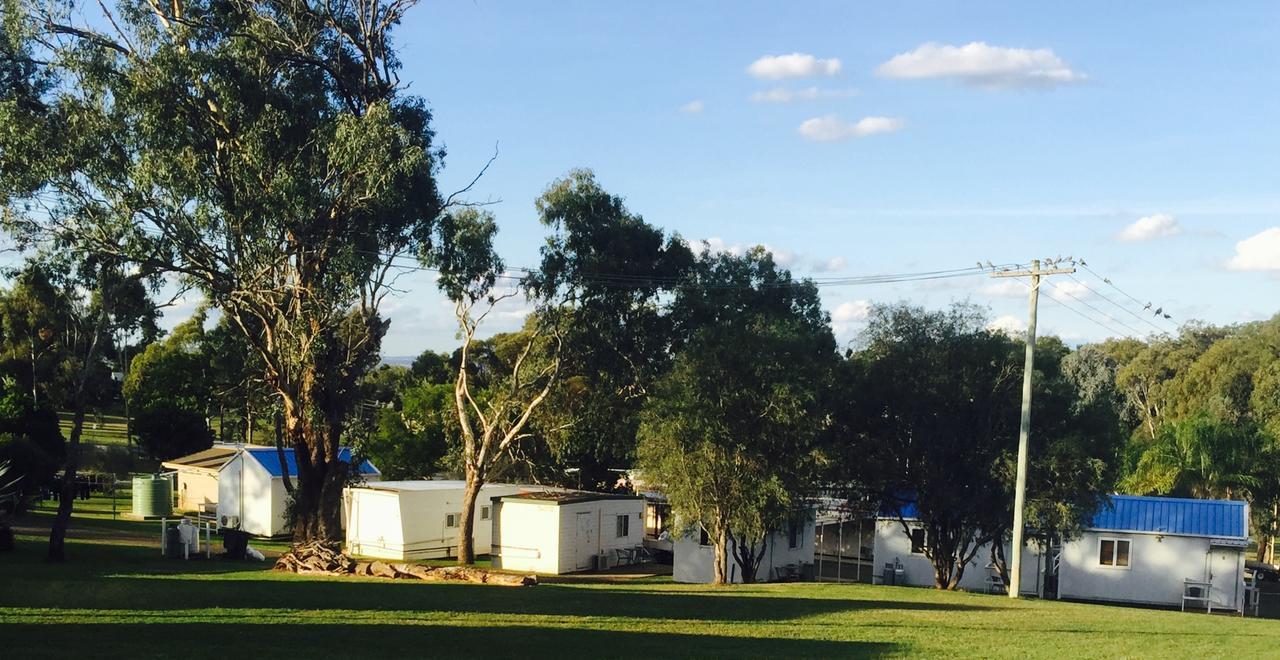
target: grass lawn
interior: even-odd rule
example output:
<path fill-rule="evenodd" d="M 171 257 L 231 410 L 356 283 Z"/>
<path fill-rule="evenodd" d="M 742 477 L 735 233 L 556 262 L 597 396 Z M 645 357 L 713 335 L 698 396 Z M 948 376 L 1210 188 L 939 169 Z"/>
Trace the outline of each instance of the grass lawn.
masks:
<path fill-rule="evenodd" d="M 0 556 L 0 657 L 224 656 L 333 657 L 509 656 L 733 656 L 1268 657 L 1280 644 L 1280 623 L 1270 620 L 1030 600 L 1012 601 L 1006 597 L 865 585 L 796 584 L 717 587 L 672 584 L 668 577 L 608 582 L 577 581 L 518 588 L 363 579 L 307 578 L 270 572 L 266 564 L 199 560 L 170 562 L 159 558 L 157 525 L 113 520 L 98 507 L 77 523 L 64 565 L 43 562 L 44 539 L 36 536 L 49 514 L 39 511 L 23 520 L 17 552 Z"/>

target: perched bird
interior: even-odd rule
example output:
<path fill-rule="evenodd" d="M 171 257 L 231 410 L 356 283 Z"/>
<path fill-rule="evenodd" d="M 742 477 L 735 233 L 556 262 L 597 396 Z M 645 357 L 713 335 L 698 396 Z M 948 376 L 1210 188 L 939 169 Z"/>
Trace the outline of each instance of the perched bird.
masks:
<path fill-rule="evenodd" d="M 977 266 L 980 270 L 981 269 L 984 267 L 982 262 L 980 261 L 977 262 Z"/>
<path fill-rule="evenodd" d="M 1143 309 L 1144 311 L 1148 310 L 1152 307 L 1152 303 L 1148 302 L 1144 307 Z"/>
<path fill-rule="evenodd" d="M 1167 314 L 1163 314 L 1163 317 L 1166 319 L 1171 319 L 1172 317 L 1171 315 Z"/>
<path fill-rule="evenodd" d="M 1154 315 L 1159 316 L 1163 314 L 1163 310 L 1162 307 L 1159 307 L 1155 310 Z"/>
<path fill-rule="evenodd" d="M 992 262 L 988 260 L 986 264 L 987 267 L 993 270 L 995 270 L 995 266 Z"/>
<path fill-rule="evenodd" d="M 1088 266 L 1083 258 L 1078 261 L 1079 265 L 1083 267 Z"/>
<path fill-rule="evenodd" d="M 1111 280 L 1108 279 L 1110 278 L 1103 278 L 1103 281 L 1108 284 L 1112 284 Z"/>

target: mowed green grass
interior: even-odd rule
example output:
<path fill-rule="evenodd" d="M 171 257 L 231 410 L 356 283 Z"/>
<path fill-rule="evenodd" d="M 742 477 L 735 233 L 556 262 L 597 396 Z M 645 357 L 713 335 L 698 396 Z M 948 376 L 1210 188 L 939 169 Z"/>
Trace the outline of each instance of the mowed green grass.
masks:
<path fill-rule="evenodd" d="M 713 587 L 673 584 L 667 577 L 611 582 L 574 581 L 519 588 L 354 578 L 309 578 L 271 572 L 266 564 L 200 560 L 166 561 L 154 546 L 155 525 L 86 518 L 73 535 L 69 563 L 56 565 L 43 562 L 44 540 L 27 531 L 15 553 L 0 556 L 0 657 L 47 657 L 617 657 L 621 656 L 688 657 L 762 656 L 785 657 L 953 656 L 974 657 L 1271 657 L 1280 646 L 1280 621 L 1031 600 L 1012 601 L 1006 597 L 865 585 L 798 584 Z M 26 521 L 29 531 L 47 514 L 40 513 Z"/>

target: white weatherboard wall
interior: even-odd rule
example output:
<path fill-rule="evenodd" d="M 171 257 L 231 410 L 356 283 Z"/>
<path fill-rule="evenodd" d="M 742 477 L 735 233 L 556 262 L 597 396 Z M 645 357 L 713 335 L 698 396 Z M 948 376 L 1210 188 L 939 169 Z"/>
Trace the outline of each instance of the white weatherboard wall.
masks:
<path fill-rule="evenodd" d="M 644 502 L 642 498 L 607 498 L 560 502 L 546 499 L 509 497 L 495 501 L 491 557 L 495 568 L 551 574 L 561 574 L 593 569 L 596 555 L 604 554 L 612 563 L 618 549 L 642 546 Z M 618 536 L 618 516 L 627 516 L 626 535 Z"/>
<path fill-rule="evenodd" d="M 225 516 L 239 517 L 241 529 L 255 536 L 275 536 L 286 533 L 289 528 L 289 521 L 284 518 L 287 493 L 282 479 L 271 477 L 263 466 L 243 451 L 219 470 L 218 485 L 218 515 L 220 520 Z"/>
<path fill-rule="evenodd" d="M 812 517 L 807 517 L 797 537 L 797 548 L 790 548 L 790 539 L 787 531 L 775 532 L 769 536 L 767 548 L 756 573 L 756 580 L 760 582 L 770 581 L 775 578 L 775 569 L 790 565 L 813 564 L 814 558 L 816 527 Z M 710 545 L 699 545 L 700 534 L 694 532 L 675 538 L 673 546 L 673 580 L 677 582 L 694 583 L 711 583 L 714 578 L 714 547 Z M 732 556 L 734 545 L 730 540 L 728 566 L 730 582 L 741 582 L 742 578 L 736 562 Z"/>
<path fill-rule="evenodd" d="M 873 550 L 874 576 L 878 583 L 885 565 L 900 562 L 905 570 L 898 584 L 910 586 L 931 587 L 935 585 L 933 565 L 923 553 L 911 553 L 911 539 L 899 521 L 891 519 L 878 519 L 876 523 L 875 545 Z M 988 567 L 991 563 L 991 544 L 983 544 L 966 566 L 959 585 L 960 590 L 983 591 L 988 588 L 988 579 L 994 572 Z M 1021 570 L 1021 592 L 1025 594 L 1039 593 L 1042 567 L 1039 550 L 1033 545 L 1024 549 Z M 918 524 L 908 520 L 910 528 L 919 528 Z M 1006 545 L 1006 558 L 1009 549 Z"/>
<path fill-rule="evenodd" d="M 1211 547 L 1209 538 L 1158 534 L 1090 531 L 1063 547 L 1059 584 L 1060 597 L 1069 599 L 1123 602 L 1177 607 L 1182 605 L 1183 579 L 1206 580 L 1212 576 L 1211 595 L 1215 608 L 1239 609 L 1243 598 L 1242 580 L 1244 549 Z M 1099 561 L 1100 543 L 1103 538 L 1131 541 L 1128 567 L 1102 566 Z"/>
<path fill-rule="evenodd" d="M 387 559 L 402 560 L 446 557 L 455 555 L 459 536 L 459 520 L 463 504 L 465 481 L 413 481 L 383 482 L 366 486 L 349 488 L 344 493 L 344 509 L 347 549 L 353 554 Z M 491 545 L 493 505 L 492 498 L 524 492 L 541 491 L 543 487 L 507 484 L 485 484 L 477 499 L 473 515 L 473 546 L 478 553 L 486 553 Z M 453 516 L 453 526 L 449 525 L 449 516 Z"/>

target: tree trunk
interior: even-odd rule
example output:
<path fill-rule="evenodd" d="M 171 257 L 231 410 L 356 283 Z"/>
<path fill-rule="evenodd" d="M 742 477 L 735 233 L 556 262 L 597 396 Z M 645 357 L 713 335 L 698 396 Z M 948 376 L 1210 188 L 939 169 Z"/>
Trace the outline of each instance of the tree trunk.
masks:
<path fill-rule="evenodd" d="M 308 413 L 312 408 L 304 398 L 297 403 L 285 405 L 285 433 L 293 449 L 297 471 L 293 492 L 293 543 L 295 547 L 317 542 L 332 547 L 341 545 L 343 539 L 341 516 L 341 494 L 346 482 L 346 474 L 339 462 L 339 449 L 336 435 L 318 428 L 307 420 Z"/>
<path fill-rule="evenodd" d="M 462 565 L 475 563 L 474 539 L 474 510 L 481 489 L 484 483 L 484 478 L 480 471 L 474 467 L 468 466 L 466 477 L 466 482 L 458 526 L 458 536 L 457 557 L 458 563 Z"/>
<path fill-rule="evenodd" d="M 84 358 L 73 395 L 74 407 L 73 423 L 66 453 L 58 510 L 50 532 L 47 560 L 60 562 L 65 560 L 65 539 L 76 494 L 76 478 L 80 454 L 80 444 L 87 405 L 85 394 L 89 374 L 98 355 L 99 341 L 109 319 L 109 297 L 106 285 L 100 285 L 100 307 Z M 107 269 L 103 267 L 100 276 L 105 282 Z"/>
<path fill-rule="evenodd" d="M 76 495 L 76 478 L 78 467 L 81 436 L 85 418 L 85 407 L 82 394 L 77 393 L 72 427 L 65 460 L 64 474 L 60 488 L 60 497 L 56 516 L 50 532 L 47 559 L 51 561 L 65 561 L 65 539 Z"/>
<path fill-rule="evenodd" d="M 728 557 L 727 546 L 728 540 L 726 531 L 722 528 L 717 530 L 713 540 L 713 584 L 718 585 L 723 585 L 728 583 L 727 569 L 728 569 Z"/>

